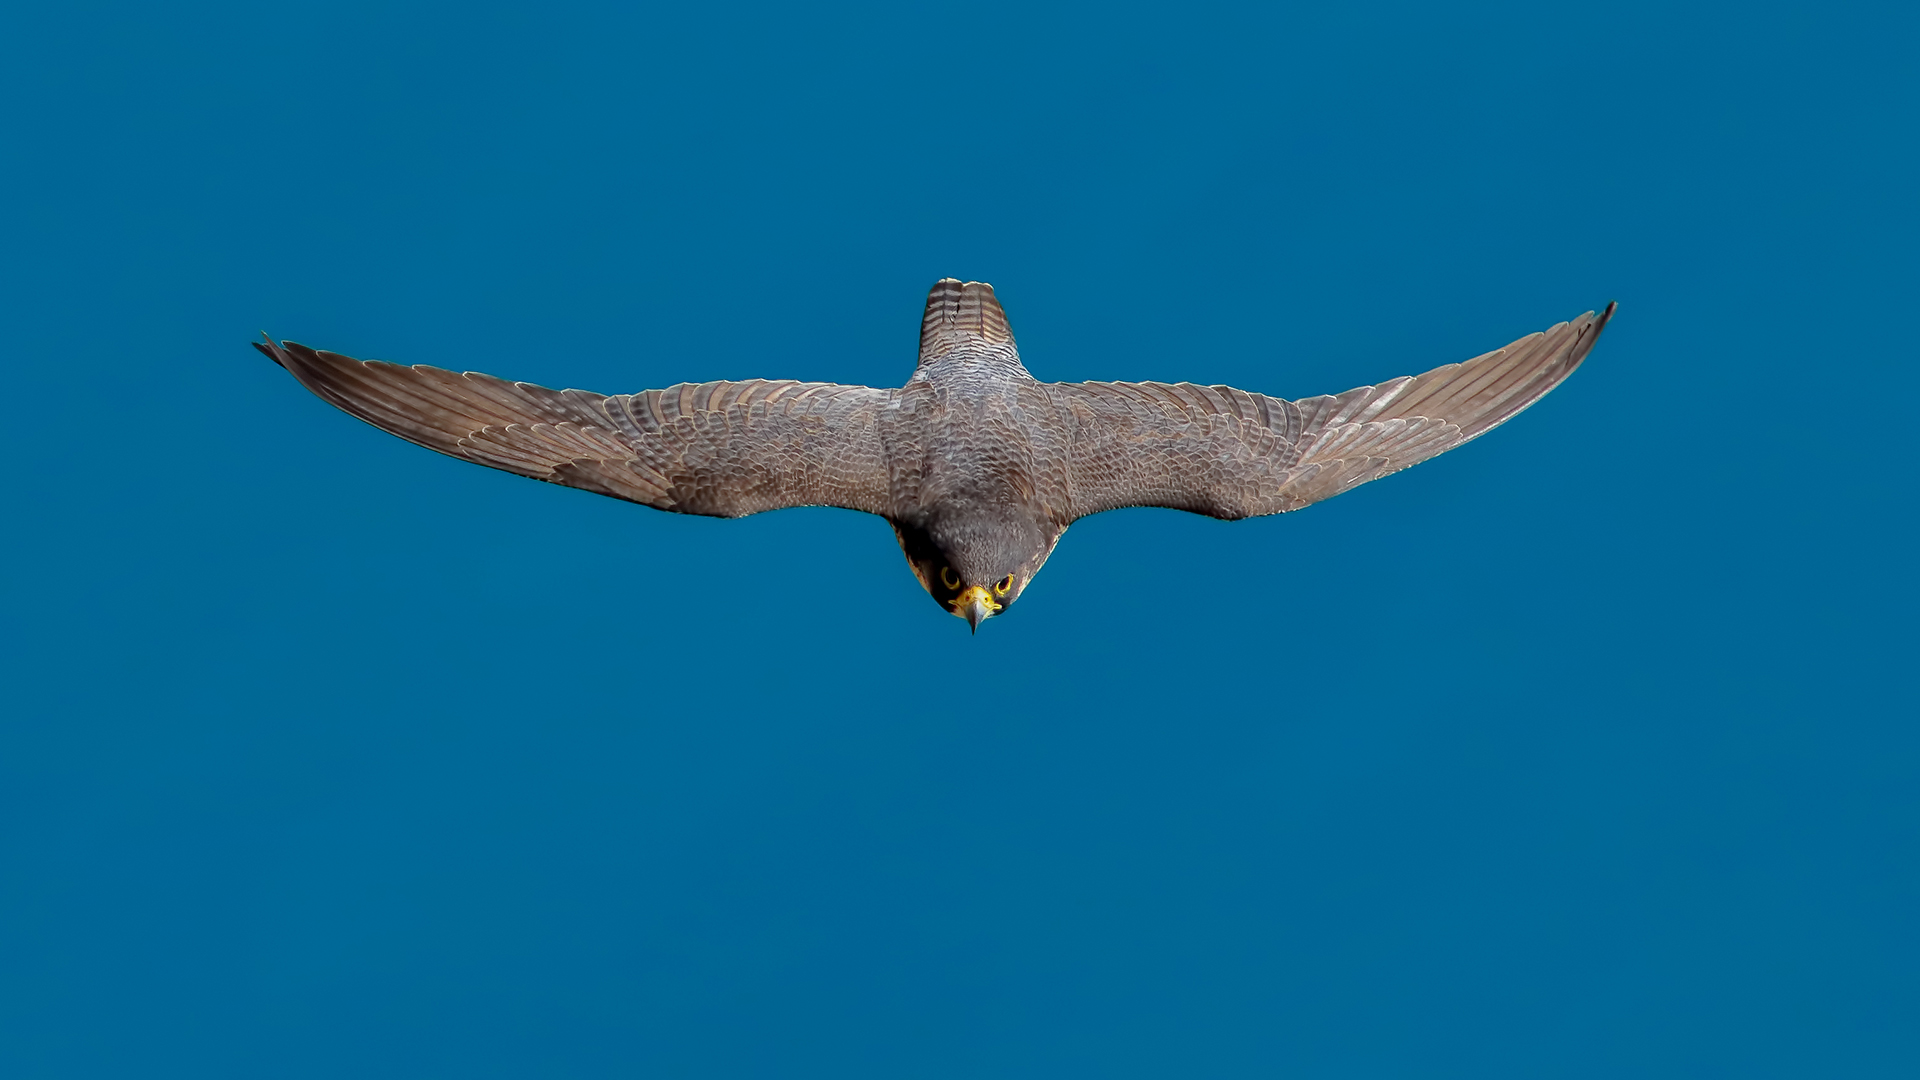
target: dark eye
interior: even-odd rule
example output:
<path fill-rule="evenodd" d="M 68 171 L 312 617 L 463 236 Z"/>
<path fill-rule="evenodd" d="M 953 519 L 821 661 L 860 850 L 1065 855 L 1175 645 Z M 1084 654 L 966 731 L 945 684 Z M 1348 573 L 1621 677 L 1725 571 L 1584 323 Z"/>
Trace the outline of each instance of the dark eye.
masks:
<path fill-rule="evenodd" d="M 1009 574 L 994 586 L 995 592 L 999 595 L 1003 596 L 1007 594 L 1011 588 L 1013 583 L 1013 575 Z"/>
<path fill-rule="evenodd" d="M 961 582 L 950 567 L 943 566 L 940 571 L 940 579 L 943 585 L 950 589 L 960 589 Z"/>

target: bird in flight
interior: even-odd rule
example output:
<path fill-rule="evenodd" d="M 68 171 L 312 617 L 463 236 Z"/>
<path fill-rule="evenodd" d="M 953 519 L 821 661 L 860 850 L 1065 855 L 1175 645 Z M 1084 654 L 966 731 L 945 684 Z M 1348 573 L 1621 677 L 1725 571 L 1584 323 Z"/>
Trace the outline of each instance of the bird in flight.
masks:
<path fill-rule="evenodd" d="M 932 286 L 924 312 L 917 368 L 900 388 L 763 380 L 705 382 L 613 396 L 506 381 L 488 375 L 356 359 L 270 338 L 258 347 L 320 398 L 377 427 L 445 455 L 678 513 L 736 517 L 787 507 L 831 506 L 873 513 L 890 521 L 914 575 L 936 603 L 974 628 L 1018 600 L 1072 521 L 1123 507 L 1165 507 L 1231 520 L 1296 510 L 1450 450 L 1505 422 L 1558 385 L 1582 363 L 1614 311 L 1612 304 L 1470 360 L 1334 395 L 1286 400 L 1224 386 L 1143 382 L 1041 383 L 1022 365 L 1003 309 L 987 283 L 943 279 Z"/>

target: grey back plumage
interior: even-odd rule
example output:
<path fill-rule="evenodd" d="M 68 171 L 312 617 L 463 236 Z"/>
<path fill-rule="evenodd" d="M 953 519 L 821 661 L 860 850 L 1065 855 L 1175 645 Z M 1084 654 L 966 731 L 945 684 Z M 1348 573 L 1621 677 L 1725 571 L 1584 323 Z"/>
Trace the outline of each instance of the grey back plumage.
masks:
<path fill-rule="evenodd" d="M 1039 383 L 1023 366 L 1006 316 L 988 284 L 944 279 L 931 289 L 924 315 L 917 367 L 900 389 L 764 380 L 701 383 L 613 396 L 509 382 L 482 374 L 359 360 L 285 341 L 257 346 L 317 395 L 362 420 L 433 450 L 498 469 L 676 512 L 732 517 L 792 506 L 834 506 L 882 515 L 891 521 L 917 577 L 944 606 L 967 587 L 1004 583 L 997 609 L 1017 597 L 1072 520 L 1129 505 L 1166 507 L 1231 519 L 1296 510 L 1454 448 L 1508 420 L 1563 381 L 1585 358 L 1615 309 L 1579 317 L 1470 360 L 1334 395 L 1290 401 L 1228 387 L 1157 383 Z"/>

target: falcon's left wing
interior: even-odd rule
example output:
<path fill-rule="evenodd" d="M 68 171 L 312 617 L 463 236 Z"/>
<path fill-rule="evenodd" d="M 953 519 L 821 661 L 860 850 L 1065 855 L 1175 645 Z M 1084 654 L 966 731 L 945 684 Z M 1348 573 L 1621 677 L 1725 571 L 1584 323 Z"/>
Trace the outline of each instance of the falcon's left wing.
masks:
<path fill-rule="evenodd" d="M 1336 495 L 1468 442 L 1520 412 L 1560 383 L 1583 361 L 1616 308 L 1611 304 L 1596 317 L 1592 312 L 1474 359 L 1336 395 L 1288 401 L 1223 386 L 1153 383 L 1097 383 L 1047 384 L 1045 389 L 1072 432 L 1069 485 L 1071 518 L 1128 506 L 1162 506 L 1230 519 L 1287 512 Z"/>
<path fill-rule="evenodd" d="M 257 346 L 320 398 L 381 429 L 444 454 L 505 471 L 682 513 L 734 517 L 791 506 L 834 506 L 886 515 L 889 510 L 889 478 L 877 421 L 890 393 L 863 386 L 758 380 L 688 384 L 630 395 L 605 396 L 578 390 L 554 390 L 479 374 L 356 359 L 295 344 L 270 342 Z"/>

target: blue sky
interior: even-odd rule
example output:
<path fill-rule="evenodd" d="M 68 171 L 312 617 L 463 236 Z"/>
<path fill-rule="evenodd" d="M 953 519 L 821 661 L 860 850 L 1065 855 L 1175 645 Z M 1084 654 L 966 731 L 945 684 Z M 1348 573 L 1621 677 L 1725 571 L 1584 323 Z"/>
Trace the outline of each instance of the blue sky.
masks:
<path fill-rule="evenodd" d="M 20 8 L 0 31 L 0 249 L 9 390 L 0 753 L 0 1072 L 10 1076 L 875 1076 L 1910 1077 L 1920 1065 L 1920 742 L 1911 701 L 1915 228 L 1915 17 L 1903 5 L 1753 5 L 883 8 L 368 5 Z M 1038 377 L 1214 381 L 1297 398 L 1429 369 L 1618 299 L 1621 314 L 1585 368 L 1531 411 L 1471 446 L 1301 513 L 1234 524 L 1151 510 L 1079 522 L 1016 609 L 972 637 L 927 602 L 878 518 L 818 509 L 726 521 L 677 517 L 459 464 L 381 434 L 319 403 L 246 345 L 260 331 L 347 353 L 610 392 L 755 375 L 897 386 L 911 370 L 924 289 L 941 275 L 993 281 Z M 793 602 L 814 581 L 836 590 L 826 610 Z"/>

